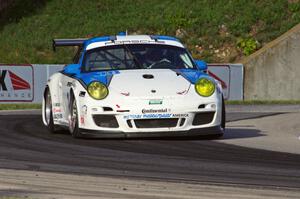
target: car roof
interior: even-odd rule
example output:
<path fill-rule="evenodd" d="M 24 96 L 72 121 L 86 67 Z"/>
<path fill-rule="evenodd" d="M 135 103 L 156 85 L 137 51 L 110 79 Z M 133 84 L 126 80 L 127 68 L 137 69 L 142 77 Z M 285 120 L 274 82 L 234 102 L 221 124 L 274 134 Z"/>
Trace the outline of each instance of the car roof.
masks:
<path fill-rule="evenodd" d="M 117 45 L 124 44 L 161 44 L 175 46 L 179 47 L 184 48 L 183 44 L 176 38 L 174 37 L 159 35 L 117 35 L 115 36 L 110 36 L 96 37 L 89 39 L 84 42 L 84 48 L 85 50 L 89 50 L 105 46 Z"/>

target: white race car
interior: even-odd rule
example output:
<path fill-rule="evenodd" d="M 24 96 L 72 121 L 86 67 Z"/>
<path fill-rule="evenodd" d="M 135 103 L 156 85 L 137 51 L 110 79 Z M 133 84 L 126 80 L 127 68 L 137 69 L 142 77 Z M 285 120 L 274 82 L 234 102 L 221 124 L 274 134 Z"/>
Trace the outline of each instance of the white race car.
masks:
<path fill-rule="evenodd" d="M 136 137 L 187 136 L 210 135 L 222 136 L 225 129 L 225 108 L 221 84 L 207 74 L 207 64 L 202 61 L 195 61 L 181 43 L 175 38 L 167 36 L 137 35 L 119 35 L 115 36 L 107 36 L 88 39 L 53 39 L 53 47 L 62 46 L 78 46 L 78 51 L 74 59 L 74 64 L 66 65 L 63 70 L 52 75 L 49 79 L 44 92 L 43 109 L 43 122 L 52 133 L 62 128 L 68 128 L 73 137 L 91 136 L 112 138 L 117 137 Z"/>

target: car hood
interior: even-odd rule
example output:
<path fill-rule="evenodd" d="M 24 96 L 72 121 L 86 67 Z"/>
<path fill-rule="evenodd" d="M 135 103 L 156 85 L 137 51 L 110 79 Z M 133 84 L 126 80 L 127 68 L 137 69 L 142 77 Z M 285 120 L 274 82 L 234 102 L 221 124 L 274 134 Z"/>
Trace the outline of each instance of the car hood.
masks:
<path fill-rule="evenodd" d="M 94 81 L 99 81 L 108 86 L 110 90 L 119 93 L 123 95 L 135 97 L 164 96 L 172 96 L 181 95 L 187 93 L 192 84 L 194 84 L 200 77 L 209 75 L 197 70 L 187 69 L 178 69 L 174 70 L 168 69 L 140 69 L 138 70 L 125 70 L 98 72 L 85 73 L 80 75 L 80 79 L 87 85 Z"/>

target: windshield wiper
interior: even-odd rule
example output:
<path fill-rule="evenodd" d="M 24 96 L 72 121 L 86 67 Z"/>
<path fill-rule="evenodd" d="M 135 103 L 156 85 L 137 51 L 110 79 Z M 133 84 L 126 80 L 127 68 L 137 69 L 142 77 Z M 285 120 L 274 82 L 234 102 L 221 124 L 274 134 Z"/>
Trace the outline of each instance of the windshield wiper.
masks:
<path fill-rule="evenodd" d="M 124 46 L 126 50 L 133 59 L 135 63 L 136 66 L 141 69 L 143 68 L 141 63 L 140 62 L 137 58 L 128 47 L 126 44 L 123 44 L 123 46 Z"/>

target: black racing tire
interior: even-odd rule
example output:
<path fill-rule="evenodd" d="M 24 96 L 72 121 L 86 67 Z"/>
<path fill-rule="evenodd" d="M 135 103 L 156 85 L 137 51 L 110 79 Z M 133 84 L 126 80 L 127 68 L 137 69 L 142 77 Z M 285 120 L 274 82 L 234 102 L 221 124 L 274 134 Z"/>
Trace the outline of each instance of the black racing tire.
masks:
<path fill-rule="evenodd" d="M 221 123 L 221 127 L 223 131 L 224 134 L 226 127 L 226 111 L 224 98 L 222 95 L 222 116 Z"/>
<path fill-rule="evenodd" d="M 74 94 L 72 90 L 70 93 L 69 111 L 70 115 L 69 130 L 73 138 L 78 138 L 82 137 L 82 135 L 79 128 L 79 123 L 78 112 L 76 100 Z"/>
<path fill-rule="evenodd" d="M 54 125 L 52 106 L 52 101 L 51 94 L 49 89 L 48 87 L 45 91 L 44 97 L 45 103 L 43 112 L 46 123 L 47 128 L 50 133 L 56 133 L 58 128 L 58 126 L 56 125 Z"/>
<path fill-rule="evenodd" d="M 226 115 L 225 104 L 223 96 L 222 97 L 222 110 L 220 129 L 221 127 L 221 132 L 216 134 L 210 135 L 207 137 L 210 139 L 218 139 L 222 137 L 223 137 L 225 131 L 226 123 Z"/>

